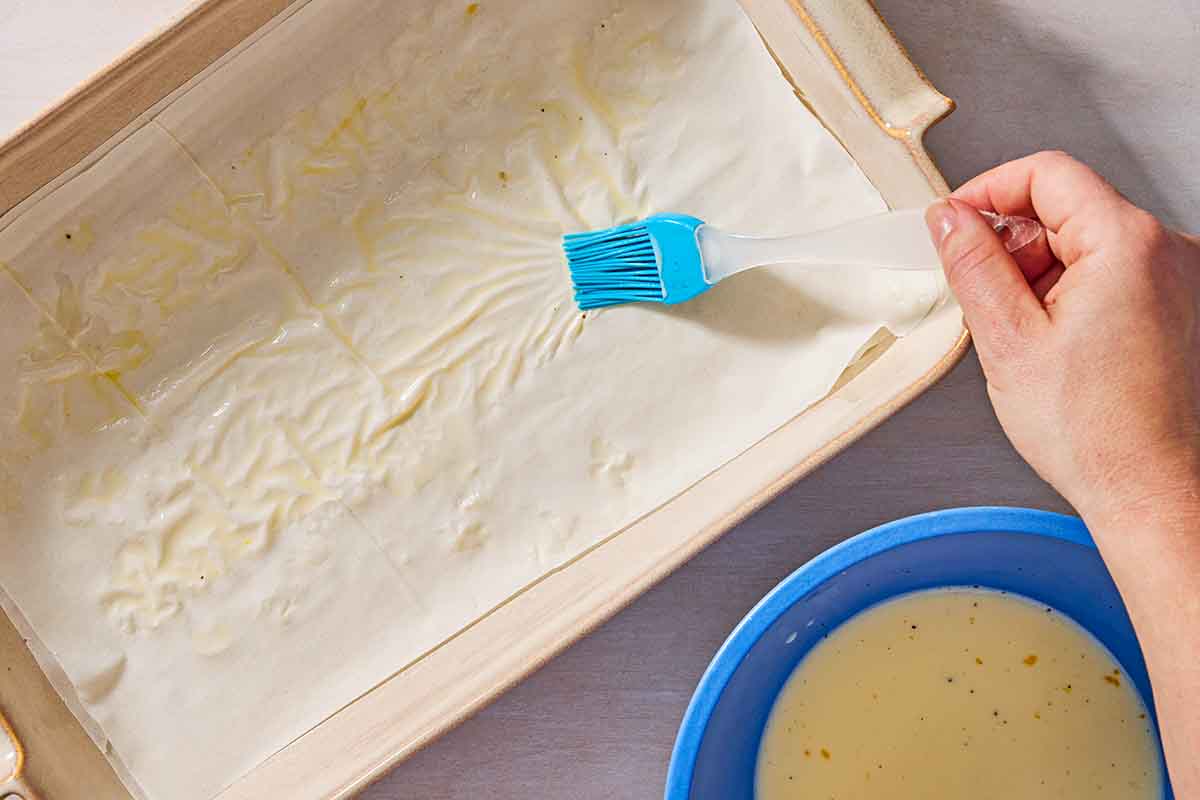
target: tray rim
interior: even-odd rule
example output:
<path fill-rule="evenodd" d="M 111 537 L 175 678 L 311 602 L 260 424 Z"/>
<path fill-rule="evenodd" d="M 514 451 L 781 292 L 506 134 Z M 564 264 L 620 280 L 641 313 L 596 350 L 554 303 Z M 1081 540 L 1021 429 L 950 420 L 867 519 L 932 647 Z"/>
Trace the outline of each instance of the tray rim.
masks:
<path fill-rule="evenodd" d="M 4 138 L 0 138 L 0 220 L 68 172 L 109 149 L 130 126 L 262 28 L 309 0 L 200 0 L 189 9 L 127 49 L 119 57 Z"/>
<path fill-rule="evenodd" d="M 310 0 L 203 0 L 172 23 L 127 51 L 123 56 L 0 143 L 0 219 L 111 146 L 191 82 L 262 32 L 306 4 Z M 845 88 L 879 129 L 901 144 L 936 193 L 946 192 L 945 182 L 922 142 L 929 129 L 955 110 L 953 101 L 941 94 L 915 64 L 869 0 L 786 0 L 840 77 Z M 449 731 L 610 618 L 792 484 L 837 455 L 944 377 L 970 349 L 969 333 L 962 325 L 953 345 L 922 374 L 755 492 L 720 513 L 677 549 L 578 618 L 570 634 L 533 650 L 534 654 L 470 702 L 459 705 L 454 713 L 443 715 L 438 724 L 368 768 L 359 770 L 356 778 L 320 796 L 339 799 L 359 791 L 404 758 Z M 881 112 L 872 88 L 864 86 L 861 64 L 850 63 L 838 40 L 827 33 L 817 12 L 831 13 L 867 13 L 886 31 L 895 50 L 938 104 L 906 125 L 891 124 Z M 188 52 L 186 63 L 158 78 L 156 92 L 144 92 L 145 75 L 172 52 Z M 251 796 L 238 789 L 275 760 L 274 756 L 218 796 L 224 800 Z M 83 122 L 114 97 L 120 98 L 123 115 L 102 114 L 90 127 Z M 347 706 L 360 704 L 435 652 L 438 647 Z M 553 572 L 564 572 L 624 533 L 626 527 Z M 534 583 L 447 641 L 453 641 L 530 589 Z M 341 710 L 312 730 L 318 731 L 346 709 Z M 279 751 L 285 754 L 296 742 Z"/>

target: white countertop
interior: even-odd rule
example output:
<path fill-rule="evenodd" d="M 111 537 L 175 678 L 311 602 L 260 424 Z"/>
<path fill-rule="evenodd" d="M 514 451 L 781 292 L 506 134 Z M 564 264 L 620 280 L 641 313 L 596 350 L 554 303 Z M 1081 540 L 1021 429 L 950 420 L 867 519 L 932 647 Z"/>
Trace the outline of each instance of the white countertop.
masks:
<path fill-rule="evenodd" d="M 134 45 L 167 25 L 187 10 L 197 0 L 0 0 L 0 142 L 30 121 L 46 108 L 65 96 L 90 76 L 114 61 Z"/>
<path fill-rule="evenodd" d="M 738 619 L 774 584 L 825 547 L 876 524 L 909 514 L 956 505 L 1013 504 L 1067 511 L 1065 503 L 1024 465 L 1004 439 L 991 412 L 977 362 L 970 356 L 949 378 L 840 457 L 768 506 L 607 624 L 468 722 L 408 761 L 363 794 L 366 800 L 437 800 L 441 798 L 642 798 L 660 795 L 674 733 L 695 683 L 712 654 Z M 1177 226 L 1200 231 L 1200 185 L 1190 171 L 1200 152 L 1194 121 L 1200 118 L 1200 1 L 1148 0 L 1138 3 L 1018 0 L 930 3 L 913 0 L 874 0 L 882 13 L 936 85 L 959 102 L 959 110 L 929 136 L 931 148 L 952 185 L 997 162 L 1043 148 L 1063 148 L 1094 164 L 1128 195 Z M 191 0 L 0 0 L 0 139 L 6 136 L 130 46 L 179 14 Z"/>

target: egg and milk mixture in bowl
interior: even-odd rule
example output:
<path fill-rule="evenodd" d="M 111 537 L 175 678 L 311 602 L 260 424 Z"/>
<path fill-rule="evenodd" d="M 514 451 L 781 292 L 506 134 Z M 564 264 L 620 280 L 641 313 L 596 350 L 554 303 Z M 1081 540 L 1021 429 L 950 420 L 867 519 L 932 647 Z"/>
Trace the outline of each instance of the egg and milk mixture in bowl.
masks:
<path fill-rule="evenodd" d="M 778 698 L 764 733 L 757 770 L 756 797 L 766 799 L 887 796 L 893 800 L 946 797 L 1158 798 L 1162 795 L 1154 733 L 1141 700 L 1112 655 L 1081 628 L 1051 608 L 1014 595 L 973 588 L 935 589 L 907 595 L 867 610 L 836 630 L 805 657 Z"/>
<path fill-rule="evenodd" d="M 1069 517 L 1009 509 L 965 509 L 902 520 L 862 534 L 817 557 L 780 584 L 736 628 L 703 677 L 681 726 L 668 777 L 667 800 L 853 798 L 1143 798 L 1153 800 L 1172 797 L 1158 741 L 1149 684 L 1137 641 L 1116 590 L 1082 523 Z"/>

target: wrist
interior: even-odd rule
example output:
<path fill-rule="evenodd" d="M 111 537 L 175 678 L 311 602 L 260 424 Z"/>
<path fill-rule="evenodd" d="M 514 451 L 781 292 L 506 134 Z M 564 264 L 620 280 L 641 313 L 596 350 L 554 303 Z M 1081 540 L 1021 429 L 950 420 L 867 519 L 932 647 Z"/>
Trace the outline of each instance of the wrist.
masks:
<path fill-rule="evenodd" d="M 1200 586 L 1200 477 L 1191 481 L 1162 483 L 1151 489 L 1140 487 L 1137 493 L 1094 497 L 1076 505 L 1122 595 L 1126 607 L 1140 635 L 1169 637 L 1174 634 L 1161 626 L 1172 627 L 1159 615 L 1165 596 L 1194 595 L 1195 588 Z"/>
<path fill-rule="evenodd" d="M 1180 460 L 1170 467 L 1161 466 L 1156 469 L 1146 464 L 1137 476 L 1125 478 L 1068 498 L 1093 531 L 1119 530 L 1128 532 L 1149 528 L 1164 528 L 1195 531 L 1200 537 L 1200 453 L 1195 457 Z"/>

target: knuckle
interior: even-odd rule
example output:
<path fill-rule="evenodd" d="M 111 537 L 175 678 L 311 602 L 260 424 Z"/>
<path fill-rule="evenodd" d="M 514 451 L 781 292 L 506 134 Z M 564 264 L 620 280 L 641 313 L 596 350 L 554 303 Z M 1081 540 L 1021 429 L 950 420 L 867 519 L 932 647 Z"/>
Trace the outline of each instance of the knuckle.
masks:
<path fill-rule="evenodd" d="M 1162 272 L 1161 266 L 1169 261 L 1174 239 L 1172 232 L 1150 213 L 1136 208 L 1123 216 L 1117 229 L 1120 245 L 1116 252 L 1123 253 L 1123 258 L 1116 259 L 1127 279 L 1151 281 Z"/>
<path fill-rule="evenodd" d="M 1032 157 L 1039 167 L 1047 168 L 1062 167 L 1075 168 L 1085 166 L 1064 150 L 1053 149 L 1036 152 Z"/>
<path fill-rule="evenodd" d="M 1089 165 L 1063 150 L 1047 150 L 1034 154 L 1033 159 L 1036 170 L 1047 175 L 1054 175 L 1061 179 L 1068 179 L 1092 181 L 1108 186 L 1107 182 Z"/>
<path fill-rule="evenodd" d="M 1141 209 L 1136 209 L 1128 215 L 1128 235 L 1136 245 L 1141 255 L 1151 258 L 1162 255 L 1167 249 L 1171 243 L 1171 233 L 1155 216 Z"/>

